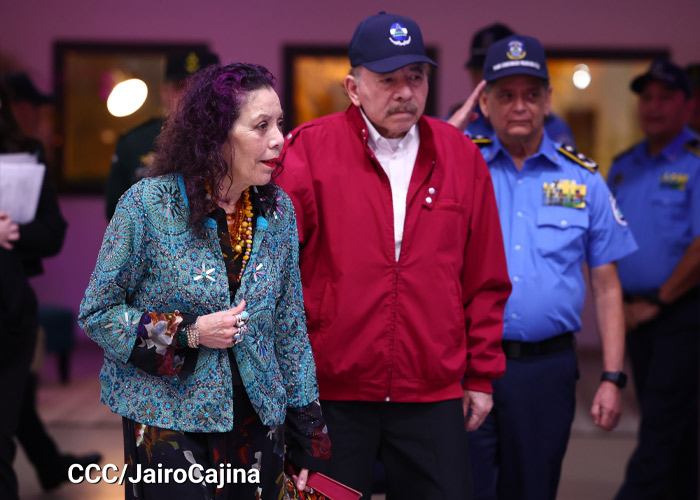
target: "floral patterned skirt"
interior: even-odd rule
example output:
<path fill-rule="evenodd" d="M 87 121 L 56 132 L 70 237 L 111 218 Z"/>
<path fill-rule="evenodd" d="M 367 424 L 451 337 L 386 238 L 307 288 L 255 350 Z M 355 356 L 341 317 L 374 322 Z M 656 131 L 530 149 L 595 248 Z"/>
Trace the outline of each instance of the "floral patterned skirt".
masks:
<path fill-rule="evenodd" d="M 251 404 L 242 386 L 234 386 L 234 429 L 225 433 L 196 433 L 170 430 L 142 424 L 123 417 L 124 449 L 128 476 L 125 494 L 127 500 L 158 500 L 162 499 L 203 500 L 259 500 L 281 500 L 287 498 L 283 471 L 284 457 L 284 432 L 282 426 L 271 427 L 263 425 Z"/>

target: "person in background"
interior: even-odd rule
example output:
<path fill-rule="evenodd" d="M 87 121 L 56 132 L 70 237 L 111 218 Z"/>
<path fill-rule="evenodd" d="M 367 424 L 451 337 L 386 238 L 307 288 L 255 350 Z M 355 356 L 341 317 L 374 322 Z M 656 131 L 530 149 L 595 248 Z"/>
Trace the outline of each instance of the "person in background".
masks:
<path fill-rule="evenodd" d="M 595 164 L 569 146 L 553 141 L 544 128 L 552 94 L 543 46 L 530 36 L 514 35 L 491 44 L 485 59 L 484 78 L 487 84 L 479 100 L 483 112 L 494 128 L 492 139 L 476 140 L 491 171 L 507 257 L 507 269 L 514 287 L 506 305 L 502 344 L 506 359 L 505 377 L 494 381 L 494 407 L 481 427 L 468 435 L 476 499 L 523 500 L 554 500 L 574 415 L 576 383 L 578 376 L 574 333 L 581 330 L 581 315 L 586 292 L 582 266 L 587 263 L 602 347 L 603 374 L 590 411 L 595 424 L 608 432 L 617 426 L 621 413 L 621 391 L 627 378 L 623 372 L 624 330 L 621 289 L 614 263 L 637 249 L 633 238 Z"/>
<path fill-rule="evenodd" d="M 491 408 L 491 382 L 503 374 L 504 361 L 500 343 L 504 305 L 510 289 L 492 184 L 480 151 L 460 132 L 444 122 L 423 115 L 428 89 L 428 72 L 435 63 L 427 57 L 418 23 L 404 16 L 382 12 L 360 21 L 348 46 L 352 69 L 343 83 L 352 103 L 347 110 L 302 125 L 289 134 L 280 159 L 285 167 L 277 181 L 292 197 L 298 218 L 302 277 L 310 338 L 318 365 L 320 395 L 334 450 L 327 473 L 370 498 L 375 460 L 378 456 L 386 469 L 388 498 L 469 499 L 472 491 L 465 430 L 477 428 Z"/>
<path fill-rule="evenodd" d="M 68 480 L 68 468 L 75 463 L 86 465 L 99 462 L 102 456 L 96 452 L 80 455 L 61 453 L 42 422 L 36 408 L 37 374 L 30 372 L 18 386 L 23 388 L 21 397 L 13 400 L 20 404 L 20 413 L 16 429 L 14 433 L 36 471 L 41 487 L 45 490 L 52 490 Z M 56 255 L 62 247 L 67 225 L 61 213 L 55 191 L 47 173 L 44 178 L 35 220 L 30 223 L 19 225 L 13 223 L 9 214 L 3 212 L 1 216 L 6 228 L 15 226 L 17 238 L 6 239 L 5 248 L 12 251 L 15 259 L 22 263 L 24 275 L 28 278 L 43 273 L 41 259 Z M 43 145 L 37 140 L 26 136 L 14 118 L 12 103 L 18 98 L 22 102 L 50 102 L 50 98 L 38 92 L 27 76 L 6 75 L 0 86 L 6 85 L 10 87 L 10 91 L 3 90 L 2 127 L 0 153 L 17 152 L 27 152 L 35 154 L 40 164 L 45 162 Z M 26 323 L 28 329 L 24 334 L 27 338 L 36 339 L 38 325 L 28 319 L 20 320 Z M 30 301 L 36 301 L 32 292 Z"/>
<path fill-rule="evenodd" d="M 477 87 L 483 79 L 484 62 L 489 48 L 493 43 L 516 34 L 512 29 L 502 23 L 495 23 L 479 30 L 472 39 L 469 58 L 465 65 L 473 85 Z M 470 102 L 455 107 L 448 121 L 451 124 L 462 130 L 472 138 L 490 138 L 493 134 L 493 128 L 479 106 L 472 107 Z M 575 147 L 573 134 L 563 119 L 550 110 L 545 118 L 545 131 L 552 140 Z"/>
<path fill-rule="evenodd" d="M 691 98 L 690 96 L 691 110 L 688 122 L 688 127 L 693 130 L 696 134 L 700 134 L 700 63 L 695 63 L 685 67 L 691 86 Z"/>
<path fill-rule="evenodd" d="M 112 217 L 118 201 L 121 196 L 128 188 L 145 175 L 146 170 L 152 161 L 156 138 L 160 133 L 164 123 L 164 117 L 154 117 L 123 134 L 118 140 L 105 189 L 106 213 L 108 221 Z M 184 91 L 186 78 L 196 72 L 211 65 L 219 63 L 219 58 L 216 54 L 206 51 L 191 51 L 187 52 L 174 52 L 167 55 L 164 79 L 160 89 L 160 94 L 165 116 L 174 108 Z"/>
<path fill-rule="evenodd" d="M 697 135 L 686 127 L 691 110 L 691 86 L 683 69 L 670 61 L 660 60 L 654 62 L 648 71 L 631 81 L 631 90 L 638 95 L 638 117 L 645 139 L 616 157 L 609 173 L 608 182 L 639 244 L 639 251 L 620 260 L 618 265 L 623 291 L 628 350 L 641 417 L 637 446 L 629 461 L 624 482 L 616 496 L 617 500 L 637 500 L 667 498 L 696 500 L 698 493 L 698 379 L 700 312 L 700 146 Z"/>
<path fill-rule="evenodd" d="M 271 181 L 284 140 L 281 130 L 282 112 L 273 77 L 263 66 L 238 63 L 211 66 L 191 76 L 186 90 L 162 132 L 148 177 L 133 185 L 120 200 L 110 222 L 80 310 L 79 322 L 88 335 L 106 351 L 102 373 L 102 402 L 123 418 L 125 462 L 134 466 L 188 469 L 194 463 L 205 470 L 227 467 L 258 473 L 256 481 L 229 483 L 220 488 L 208 481 L 164 484 L 126 483 L 126 499 L 282 499 L 285 483 L 282 475 L 284 455 L 301 470 L 295 484 L 303 491 L 309 470 L 321 467 L 331 447 L 319 405 L 314 360 L 307 335 L 298 262 L 298 242 L 292 201 Z"/>

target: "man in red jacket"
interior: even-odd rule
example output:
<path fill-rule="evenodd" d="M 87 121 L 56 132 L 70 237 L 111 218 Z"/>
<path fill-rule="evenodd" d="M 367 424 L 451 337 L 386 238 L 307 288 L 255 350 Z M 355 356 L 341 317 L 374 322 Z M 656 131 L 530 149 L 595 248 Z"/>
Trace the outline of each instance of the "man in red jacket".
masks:
<path fill-rule="evenodd" d="M 371 496 L 373 462 L 378 456 L 385 464 L 389 498 L 460 499 L 472 498 L 465 430 L 477 429 L 492 407 L 491 381 L 504 373 L 504 357 L 500 346 L 504 306 L 510 290 L 497 208 L 488 169 L 477 147 L 448 123 L 422 116 L 428 90 L 427 71 L 435 63 L 426 56 L 419 26 L 410 18 L 381 12 L 360 22 L 348 47 L 352 69 L 344 84 L 352 103 L 348 110 L 305 123 L 289 134 L 281 158 L 284 169 L 277 182 L 292 196 L 297 214 L 301 252 L 300 261 L 309 334 L 315 357 L 323 410 L 333 444 L 329 475 Z"/>

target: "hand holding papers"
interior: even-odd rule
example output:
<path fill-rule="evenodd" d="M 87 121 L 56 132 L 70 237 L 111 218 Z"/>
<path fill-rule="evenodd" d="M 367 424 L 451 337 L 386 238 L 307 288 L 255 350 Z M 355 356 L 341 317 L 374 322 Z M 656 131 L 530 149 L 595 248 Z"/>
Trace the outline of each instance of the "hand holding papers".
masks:
<path fill-rule="evenodd" d="M 15 223 L 24 224 L 34 221 L 46 168 L 45 165 L 37 163 L 36 156 L 28 153 L 13 153 L 9 154 L 0 154 L 0 211 L 7 212 Z"/>

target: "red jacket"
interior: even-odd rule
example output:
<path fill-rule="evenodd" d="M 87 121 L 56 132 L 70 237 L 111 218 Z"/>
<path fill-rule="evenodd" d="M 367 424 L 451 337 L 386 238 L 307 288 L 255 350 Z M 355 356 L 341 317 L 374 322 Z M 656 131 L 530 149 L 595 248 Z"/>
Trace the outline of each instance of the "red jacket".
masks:
<path fill-rule="evenodd" d="M 346 112 L 333 114 L 302 125 L 289 134 L 281 156 L 284 169 L 277 181 L 292 198 L 296 210 L 301 248 L 300 264 L 309 335 L 314 353 L 321 399 L 365 401 L 429 402 L 462 397 L 464 388 L 491 393 L 491 380 L 504 374 L 505 360 L 500 346 L 503 324 L 503 312 L 510 290 L 498 213 L 489 171 L 477 147 L 454 127 L 435 119 L 423 117 L 419 120 L 420 145 L 408 192 L 405 224 L 399 262 L 395 258 L 392 197 L 389 179 L 368 146 L 368 132 L 358 107 L 352 106 Z"/>

